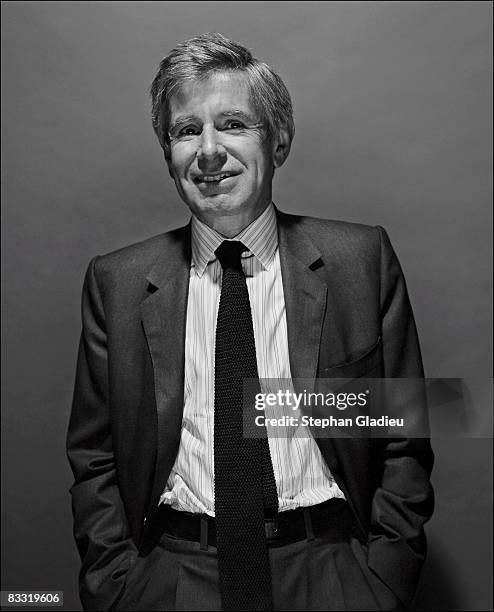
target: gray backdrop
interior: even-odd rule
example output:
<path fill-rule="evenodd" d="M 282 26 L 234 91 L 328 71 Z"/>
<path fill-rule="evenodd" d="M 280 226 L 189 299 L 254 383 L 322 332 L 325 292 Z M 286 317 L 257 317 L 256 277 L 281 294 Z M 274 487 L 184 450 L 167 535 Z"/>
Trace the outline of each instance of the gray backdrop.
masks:
<path fill-rule="evenodd" d="M 189 217 L 169 178 L 149 120 L 148 88 L 160 59 L 180 40 L 205 31 L 219 31 L 241 41 L 282 73 L 293 95 L 297 131 L 289 161 L 276 175 L 274 200 L 282 210 L 385 226 L 405 270 L 418 325 L 428 377 L 491 377 L 491 72 L 491 2 L 319 2 L 152 2 L 2 2 L 3 198 L 3 290 L 4 410 L 2 419 L 3 589 L 64 589 L 66 609 L 80 608 L 77 595 L 78 558 L 71 534 L 70 473 L 64 453 L 80 325 L 79 302 L 84 270 L 92 257 L 182 224 Z M 419 609 L 491 609 L 491 442 L 459 439 L 435 441 L 437 510 L 427 529 L 431 548 L 416 600 Z"/>

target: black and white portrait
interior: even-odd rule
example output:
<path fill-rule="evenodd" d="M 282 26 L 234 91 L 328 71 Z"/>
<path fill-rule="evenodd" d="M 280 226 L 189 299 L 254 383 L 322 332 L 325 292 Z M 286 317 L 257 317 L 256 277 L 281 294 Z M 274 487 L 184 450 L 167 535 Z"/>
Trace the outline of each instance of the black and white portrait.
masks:
<path fill-rule="evenodd" d="M 237 2 L 6 2 L 2 3 L 3 354 L 5 367 L 2 418 L 2 608 L 54 606 L 67 610 L 470 610 L 492 608 L 492 29 L 490 2 Z"/>

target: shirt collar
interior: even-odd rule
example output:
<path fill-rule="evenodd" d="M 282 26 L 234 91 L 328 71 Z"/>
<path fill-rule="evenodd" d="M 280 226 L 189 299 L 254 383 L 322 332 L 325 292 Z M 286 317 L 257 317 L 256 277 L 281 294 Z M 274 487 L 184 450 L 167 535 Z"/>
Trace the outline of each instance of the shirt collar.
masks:
<path fill-rule="evenodd" d="M 277 225 L 276 216 L 273 204 L 271 202 L 263 213 L 231 240 L 241 241 L 260 262 L 266 270 L 271 266 L 278 243 Z M 214 252 L 225 239 L 222 235 L 202 222 L 197 217 L 193 216 L 191 225 L 192 245 L 192 263 L 199 277 L 202 276 L 209 262 L 217 259 Z"/>

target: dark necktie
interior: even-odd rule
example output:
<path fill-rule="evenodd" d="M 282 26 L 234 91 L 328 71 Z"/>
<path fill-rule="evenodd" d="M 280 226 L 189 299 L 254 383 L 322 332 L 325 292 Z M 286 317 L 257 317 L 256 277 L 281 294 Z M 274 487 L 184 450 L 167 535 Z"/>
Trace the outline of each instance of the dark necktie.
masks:
<path fill-rule="evenodd" d="M 277 513 L 277 494 L 267 437 L 246 438 L 243 434 L 243 379 L 256 379 L 259 390 L 255 342 L 248 290 L 241 263 L 241 252 L 248 250 L 241 242 L 224 241 L 215 252 L 223 269 L 222 287 L 217 320 L 215 353 L 214 452 L 215 492 L 215 516 L 218 564 L 223 610 L 272 610 L 271 577 L 264 525 L 264 515 Z M 254 418 L 254 407 L 248 409 Z"/>

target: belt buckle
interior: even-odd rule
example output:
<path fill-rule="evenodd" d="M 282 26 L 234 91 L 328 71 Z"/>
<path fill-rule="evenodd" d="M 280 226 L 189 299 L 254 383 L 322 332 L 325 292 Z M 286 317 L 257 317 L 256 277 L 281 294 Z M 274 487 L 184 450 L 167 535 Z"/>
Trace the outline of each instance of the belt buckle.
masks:
<path fill-rule="evenodd" d="M 273 540 L 278 538 L 280 534 L 280 531 L 278 519 L 274 518 L 268 518 L 270 519 L 265 519 L 265 523 L 264 523 L 266 539 L 269 540 Z"/>

